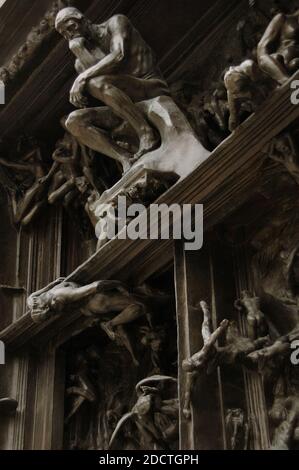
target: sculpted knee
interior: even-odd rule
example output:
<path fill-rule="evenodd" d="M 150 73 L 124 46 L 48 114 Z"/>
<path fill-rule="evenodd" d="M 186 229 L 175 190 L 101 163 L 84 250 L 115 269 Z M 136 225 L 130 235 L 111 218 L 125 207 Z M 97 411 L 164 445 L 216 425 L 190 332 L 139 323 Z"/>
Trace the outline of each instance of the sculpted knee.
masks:
<path fill-rule="evenodd" d="M 261 70 L 266 71 L 268 71 L 269 65 L 269 56 L 265 54 L 258 56 L 258 64 Z"/>
<path fill-rule="evenodd" d="M 68 117 L 65 122 L 65 126 L 68 131 L 74 136 L 76 136 L 80 134 L 80 127 L 82 126 L 83 118 L 84 120 L 83 114 L 81 110 L 77 110 L 77 111 L 72 112 Z"/>
<path fill-rule="evenodd" d="M 91 95 L 96 96 L 100 95 L 104 96 L 110 90 L 111 86 L 108 79 L 104 76 L 92 79 L 88 82 L 88 89 Z"/>

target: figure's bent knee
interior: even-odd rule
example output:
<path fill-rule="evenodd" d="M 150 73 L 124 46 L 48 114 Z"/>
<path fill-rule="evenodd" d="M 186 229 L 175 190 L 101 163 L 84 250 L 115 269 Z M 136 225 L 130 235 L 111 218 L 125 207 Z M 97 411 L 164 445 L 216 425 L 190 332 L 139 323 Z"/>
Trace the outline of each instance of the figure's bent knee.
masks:
<path fill-rule="evenodd" d="M 55 198 L 53 194 L 50 194 L 48 197 L 48 203 L 51 205 L 55 203 Z"/>
<path fill-rule="evenodd" d="M 269 62 L 270 56 L 265 54 L 259 56 L 258 61 L 259 67 L 264 71 L 268 71 L 269 67 Z"/>
<path fill-rule="evenodd" d="M 82 110 L 76 110 L 69 115 L 65 122 L 65 126 L 66 128 L 72 135 L 77 136 L 80 134 L 80 129 L 85 118 L 85 112 Z"/>
<path fill-rule="evenodd" d="M 99 95 L 104 96 L 110 90 L 111 86 L 111 84 L 108 77 L 105 76 L 94 78 L 88 81 L 88 90 L 91 95 L 96 97 Z"/>

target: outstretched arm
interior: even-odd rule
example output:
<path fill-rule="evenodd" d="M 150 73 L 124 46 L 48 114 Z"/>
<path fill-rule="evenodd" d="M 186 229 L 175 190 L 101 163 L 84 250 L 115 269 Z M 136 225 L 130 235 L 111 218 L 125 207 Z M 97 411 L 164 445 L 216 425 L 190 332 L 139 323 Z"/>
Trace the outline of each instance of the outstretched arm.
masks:
<path fill-rule="evenodd" d="M 15 162 L 11 162 L 6 160 L 2 158 L 0 158 L 0 164 L 1 164 L 6 167 L 15 169 L 17 170 L 26 171 L 30 172 L 30 165 Z"/>
<path fill-rule="evenodd" d="M 46 175 L 42 178 L 39 180 L 45 182 L 51 179 L 54 175 L 58 169 L 60 165 L 58 162 L 54 161 L 54 162 L 47 175 Z"/>
<path fill-rule="evenodd" d="M 97 293 L 98 289 L 98 282 L 95 282 L 88 285 L 80 287 L 75 287 L 66 283 L 65 285 L 62 284 L 60 288 L 56 290 L 53 304 L 55 305 L 55 302 L 63 304 L 73 303 L 77 302 Z"/>
<path fill-rule="evenodd" d="M 36 292 L 32 293 L 30 297 L 37 297 L 42 294 L 46 292 L 47 292 L 54 287 L 55 287 L 59 284 L 64 283 L 62 282 L 66 279 L 61 277 L 50 283 L 50 284 Z"/>

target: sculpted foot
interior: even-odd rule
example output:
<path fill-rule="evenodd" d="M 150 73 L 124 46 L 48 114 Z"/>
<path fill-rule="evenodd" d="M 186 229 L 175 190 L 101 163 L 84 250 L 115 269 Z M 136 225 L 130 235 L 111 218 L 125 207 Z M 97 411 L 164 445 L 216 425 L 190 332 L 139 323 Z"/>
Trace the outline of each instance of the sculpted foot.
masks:
<path fill-rule="evenodd" d="M 136 161 L 135 158 L 124 158 L 121 162 L 121 163 L 123 167 L 123 174 L 124 174 L 129 171 L 134 162 Z"/>
<path fill-rule="evenodd" d="M 159 137 L 156 136 L 155 132 L 151 129 L 149 128 L 143 135 L 140 141 L 140 145 L 139 150 L 135 155 L 135 161 L 140 158 L 145 154 L 158 147 L 158 145 L 160 141 Z"/>
<path fill-rule="evenodd" d="M 190 420 L 191 418 L 191 410 L 188 408 L 184 408 L 183 410 L 183 414 L 186 420 Z"/>
<path fill-rule="evenodd" d="M 109 338 L 113 341 L 115 341 L 116 337 L 115 333 L 112 328 L 109 322 L 103 322 L 102 324 L 101 322 L 101 327 L 105 332 Z"/>

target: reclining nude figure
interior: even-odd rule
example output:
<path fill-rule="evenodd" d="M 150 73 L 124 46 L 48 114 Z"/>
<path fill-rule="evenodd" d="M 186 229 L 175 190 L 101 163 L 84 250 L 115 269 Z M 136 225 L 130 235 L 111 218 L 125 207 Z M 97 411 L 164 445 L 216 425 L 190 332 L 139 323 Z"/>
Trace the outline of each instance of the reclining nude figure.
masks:
<path fill-rule="evenodd" d="M 120 281 L 112 280 L 97 281 L 85 286 L 81 286 L 73 282 L 66 281 L 61 277 L 48 286 L 30 295 L 27 302 L 32 318 L 36 322 L 41 322 L 46 320 L 55 314 L 72 312 L 76 309 L 86 316 L 95 318 L 104 319 L 100 323 L 102 328 L 110 338 L 112 340 L 119 340 L 128 349 L 132 356 L 134 362 L 137 365 L 130 342 L 123 328 L 123 326 L 136 320 L 142 316 L 146 315 L 149 320 L 150 314 L 150 310 L 149 301 L 155 300 L 155 294 L 151 293 L 148 295 L 140 290 L 140 293 L 130 293 L 127 289 Z M 113 319 L 109 318 L 114 314 Z"/>
<path fill-rule="evenodd" d="M 159 139 L 143 113 L 135 103 L 164 95 L 170 95 L 168 87 L 159 70 L 154 53 L 130 22 L 128 18 L 122 15 L 116 15 L 100 25 L 91 24 L 77 8 L 69 7 L 59 11 L 56 20 L 56 30 L 69 42 L 69 48 L 76 58 L 75 67 L 78 74 L 70 93 L 70 101 L 76 108 L 85 108 L 72 112 L 66 122 L 67 130 L 79 140 L 81 144 L 118 161 L 123 165 L 124 171 L 128 170 L 133 162 L 146 153 L 157 147 Z M 128 124 L 135 131 L 140 143 L 139 149 L 135 156 L 117 144 L 111 137 L 111 131 Z M 107 106 L 88 108 L 88 103 L 94 99 Z"/>

